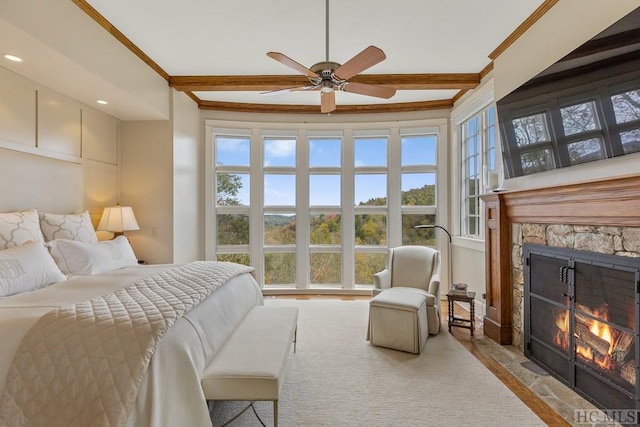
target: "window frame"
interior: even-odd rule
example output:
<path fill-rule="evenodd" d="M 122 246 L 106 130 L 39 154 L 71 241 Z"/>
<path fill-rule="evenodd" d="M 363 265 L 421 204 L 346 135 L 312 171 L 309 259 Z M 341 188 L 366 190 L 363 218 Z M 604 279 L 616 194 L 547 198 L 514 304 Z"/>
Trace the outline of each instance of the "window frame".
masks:
<path fill-rule="evenodd" d="M 425 130 L 436 137 L 437 165 L 429 165 L 427 171 L 436 173 L 436 204 L 425 209 L 444 219 L 440 224 L 446 225 L 446 181 L 440 182 L 437 174 L 447 173 L 446 156 L 447 132 L 447 118 L 376 123 L 342 123 L 338 124 L 250 123 L 211 119 L 205 120 L 207 162 L 205 167 L 206 189 L 205 217 L 206 259 L 212 260 L 216 259 L 215 228 L 216 211 L 221 212 L 212 202 L 214 198 L 211 191 L 212 179 L 217 170 L 211 160 L 215 138 L 224 129 L 232 129 L 244 135 L 251 134 L 250 195 L 250 237 L 249 252 L 252 264 L 256 269 L 256 277 L 259 283 L 264 283 L 264 255 L 269 252 L 289 252 L 290 247 L 269 246 L 266 250 L 263 240 L 264 230 L 264 174 L 270 172 L 290 173 L 281 166 L 275 166 L 269 171 L 263 167 L 264 153 L 260 142 L 265 135 L 294 134 L 297 142 L 296 155 L 296 239 L 295 250 L 297 267 L 296 278 L 297 287 L 287 289 L 296 292 L 316 292 L 328 288 L 335 290 L 334 286 L 311 286 L 309 260 L 312 253 L 342 253 L 341 291 L 361 292 L 370 289 L 372 285 L 361 286 L 355 282 L 355 253 L 379 253 L 385 256 L 389 247 L 401 245 L 403 209 L 400 205 L 401 167 L 389 167 L 390 172 L 387 179 L 387 207 L 354 207 L 354 180 L 356 169 L 364 173 L 380 172 L 378 166 L 357 168 L 354 163 L 354 136 L 379 135 L 378 128 L 390 136 L 387 148 L 388 162 L 400 162 L 400 129 L 398 124 L 409 130 Z M 387 245 L 358 248 L 347 242 L 354 242 L 354 231 L 350 230 L 357 212 L 376 213 L 380 208 L 387 214 Z M 339 170 L 341 174 L 341 206 L 309 206 L 309 176 L 316 174 L 335 174 Z M 320 166 L 309 167 L 310 140 L 322 136 L 340 134 L 342 139 L 342 168 Z M 310 245 L 310 223 L 311 213 L 341 213 L 341 245 Z M 271 206 L 265 210 L 289 210 L 290 206 Z M 407 170 L 411 172 L 424 172 L 418 167 L 411 166 Z M 397 206 L 390 207 L 392 197 L 398 197 Z M 423 207 L 406 207 L 409 212 Z M 278 286 L 264 288 L 277 291 Z M 438 249 L 443 250 L 439 242 Z"/>
<path fill-rule="evenodd" d="M 480 200 L 480 196 L 485 193 L 486 184 L 485 171 L 492 172 L 500 172 L 501 165 L 498 154 L 499 138 L 497 130 L 497 111 L 495 103 L 491 102 L 476 111 L 458 124 L 459 146 L 459 154 L 458 158 L 460 175 L 459 189 L 459 228 L 461 237 L 479 240 L 484 239 L 484 214 Z M 471 178 L 469 163 L 473 159 L 475 163 L 474 168 L 476 182 L 475 191 L 471 194 L 470 187 Z M 476 139 L 474 152 L 470 154 L 468 141 L 472 138 Z M 469 132 L 469 126 L 472 121 L 476 121 L 476 131 L 472 136 Z M 475 224 L 475 234 L 470 229 L 469 224 L 472 217 Z M 471 203 L 475 204 L 475 214 L 471 214 Z"/>

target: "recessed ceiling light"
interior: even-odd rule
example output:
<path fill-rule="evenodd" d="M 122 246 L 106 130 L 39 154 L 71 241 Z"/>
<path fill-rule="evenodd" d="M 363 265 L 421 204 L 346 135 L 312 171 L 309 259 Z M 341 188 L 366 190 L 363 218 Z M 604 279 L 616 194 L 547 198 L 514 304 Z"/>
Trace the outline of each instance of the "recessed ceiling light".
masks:
<path fill-rule="evenodd" d="M 107 101 L 103 100 L 97 100 L 96 102 L 99 104 L 103 105 L 107 105 L 108 103 Z"/>
<path fill-rule="evenodd" d="M 4 58 L 10 61 L 15 62 L 20 62 L 24 61 L 19 57 L 11 54 L 3 54 Z"/>

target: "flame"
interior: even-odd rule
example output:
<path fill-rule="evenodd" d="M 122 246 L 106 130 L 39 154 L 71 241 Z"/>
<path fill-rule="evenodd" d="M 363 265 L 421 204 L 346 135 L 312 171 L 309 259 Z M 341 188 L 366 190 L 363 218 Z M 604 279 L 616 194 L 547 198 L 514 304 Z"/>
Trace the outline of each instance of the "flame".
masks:
<path fill-rule="evenodd" d="M 568 346 L 568 339 L 569 319 L 568 312 L 564 311 L 557 316 L 556 320 L 556 324 L 558 331 L 554 340 L 555 344 L 566 350 Z"/>
<path fill-rule="evenodd" d="M 590 332 L 594 334 L 603 339 L 609 343 L 609 353 L 611 353 L 613 340 L 612 336 L 612 332 L 609 326 L 605 324 L 595 321 L 594 320 L 590 328 Z M 606 321 L 610 321 L 608 310 L 605 305 L 602 309 L 595 309 L 593 312 L 594 316 L 602 319 Z"/>
<path fill-rule="evenodd" d="M 614 369 L 614 362 L 611 357 L 614 339 L 612 329 L 606 324 L 595 320 L 589 319 L 589 331 L 596 336 L 606 341 L 609 345 L 607 354 L 603 356 L 598 356 L 589 348 L 576 343 L 576 354 L 596 364 L 603 369 L 610 370 Z M 569 344 L 568 340 L 569 316 L 567 311 L 562 311 L 556 318 L 556 325 L 558 329 L 554 342 L 563 349 L 566 350 Z M 607 306 L 603 305 L 602 307 L 595 309 L 591 313 L 592 315 L 606 321 L 610 320 Z"/>
<path fill-rule="evenodd" d="M 595 356 L 590 349 L 584 349 L 587 351 L 582 351 L 582 347 L 578 345 L 576 350 L 578 354 L 596 363 L 601 368 L 607 370 L 614 370 L 614 363 L 611 357 L 611 355 L 613 348 L 612 344 L 613 342 L 611 330 L 609 326 L 596 321 L 594 321 L 590 328 L 590 332 L 609 343 L 608 353 L 602 357 L 595 357 Z"/>

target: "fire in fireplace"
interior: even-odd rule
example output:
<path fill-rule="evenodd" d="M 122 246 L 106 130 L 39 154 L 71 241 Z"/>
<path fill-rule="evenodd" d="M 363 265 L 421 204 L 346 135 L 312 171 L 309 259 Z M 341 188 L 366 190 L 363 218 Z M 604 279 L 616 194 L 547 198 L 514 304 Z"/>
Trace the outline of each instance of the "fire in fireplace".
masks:
<path fill-rule="evenodd" d="M 639 354 L 638 335 L 639 323 L 640 259 L 529 244 L 524 245 L 525 284 L 524 319 L 525 355 L 603 409 L 640 409 L 640 385 L 637 381 Z"/>
<path fill-rule="evenodd" d="M 597 368 L 607 373 L 614 378 L 618 376 L 635 388 L 636 380 L 634 349 L 634 338 L 632 334 L 609 326 L 610 321 L 608 304 L 603 304 L 599 307 L 592 309 L 577 303 L 574 316 L 575 322 L 574 328 L 575 352 L 577 359 L 593 368 Z M 569 317 L 566 311 L 557 315 L 556 320 L 558 331 L 554 342 L 565 351 L 569 349 Z M 603 319 L 603 323 L 594 319 Z"/>

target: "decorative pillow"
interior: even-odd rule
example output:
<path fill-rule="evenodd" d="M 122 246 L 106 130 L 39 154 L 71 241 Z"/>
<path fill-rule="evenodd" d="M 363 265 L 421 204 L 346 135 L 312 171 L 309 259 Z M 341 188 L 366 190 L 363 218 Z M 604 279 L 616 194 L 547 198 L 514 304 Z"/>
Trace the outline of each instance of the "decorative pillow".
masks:
<path fill-rule="evenodd" d="M 65 280 L 66 278 L 57 266 L 45 247 L 41 241 L 30 241 L 20 246 L 0 251 L 0 296 L 7 296 L 40 288 L 59 281 Z"/>
<path fill-rule="evenodd" d="M 98 239 L 90 218 L 88 210 L 83 212 L 75 214 L 60 214 L 40 213 L 40 225 L 45 241 L 51 241 L 57 239 L 65 239 L 91 243 L 97 243 Z"/>
<path fill-rule="evenodd" d="M 38 213 L 36 209 L 29 209 L 20 212 L 0 213 L 0 250 L 19 246 L 29 241 L 44 241 L 39 222 Z"/>
<path fill-rule="evenodd" d="M 67 274 L 84 275 L 88 275 L 106 272 L 125 267 L 137 265 L 137 259 L 133 251 L 127 238 L 123 236 L 119 236 L 112 240 L 93 243 L 89 243 L 63 239 L 57 239 L 49 243 L 51 254 L 63 273 Z"/>

